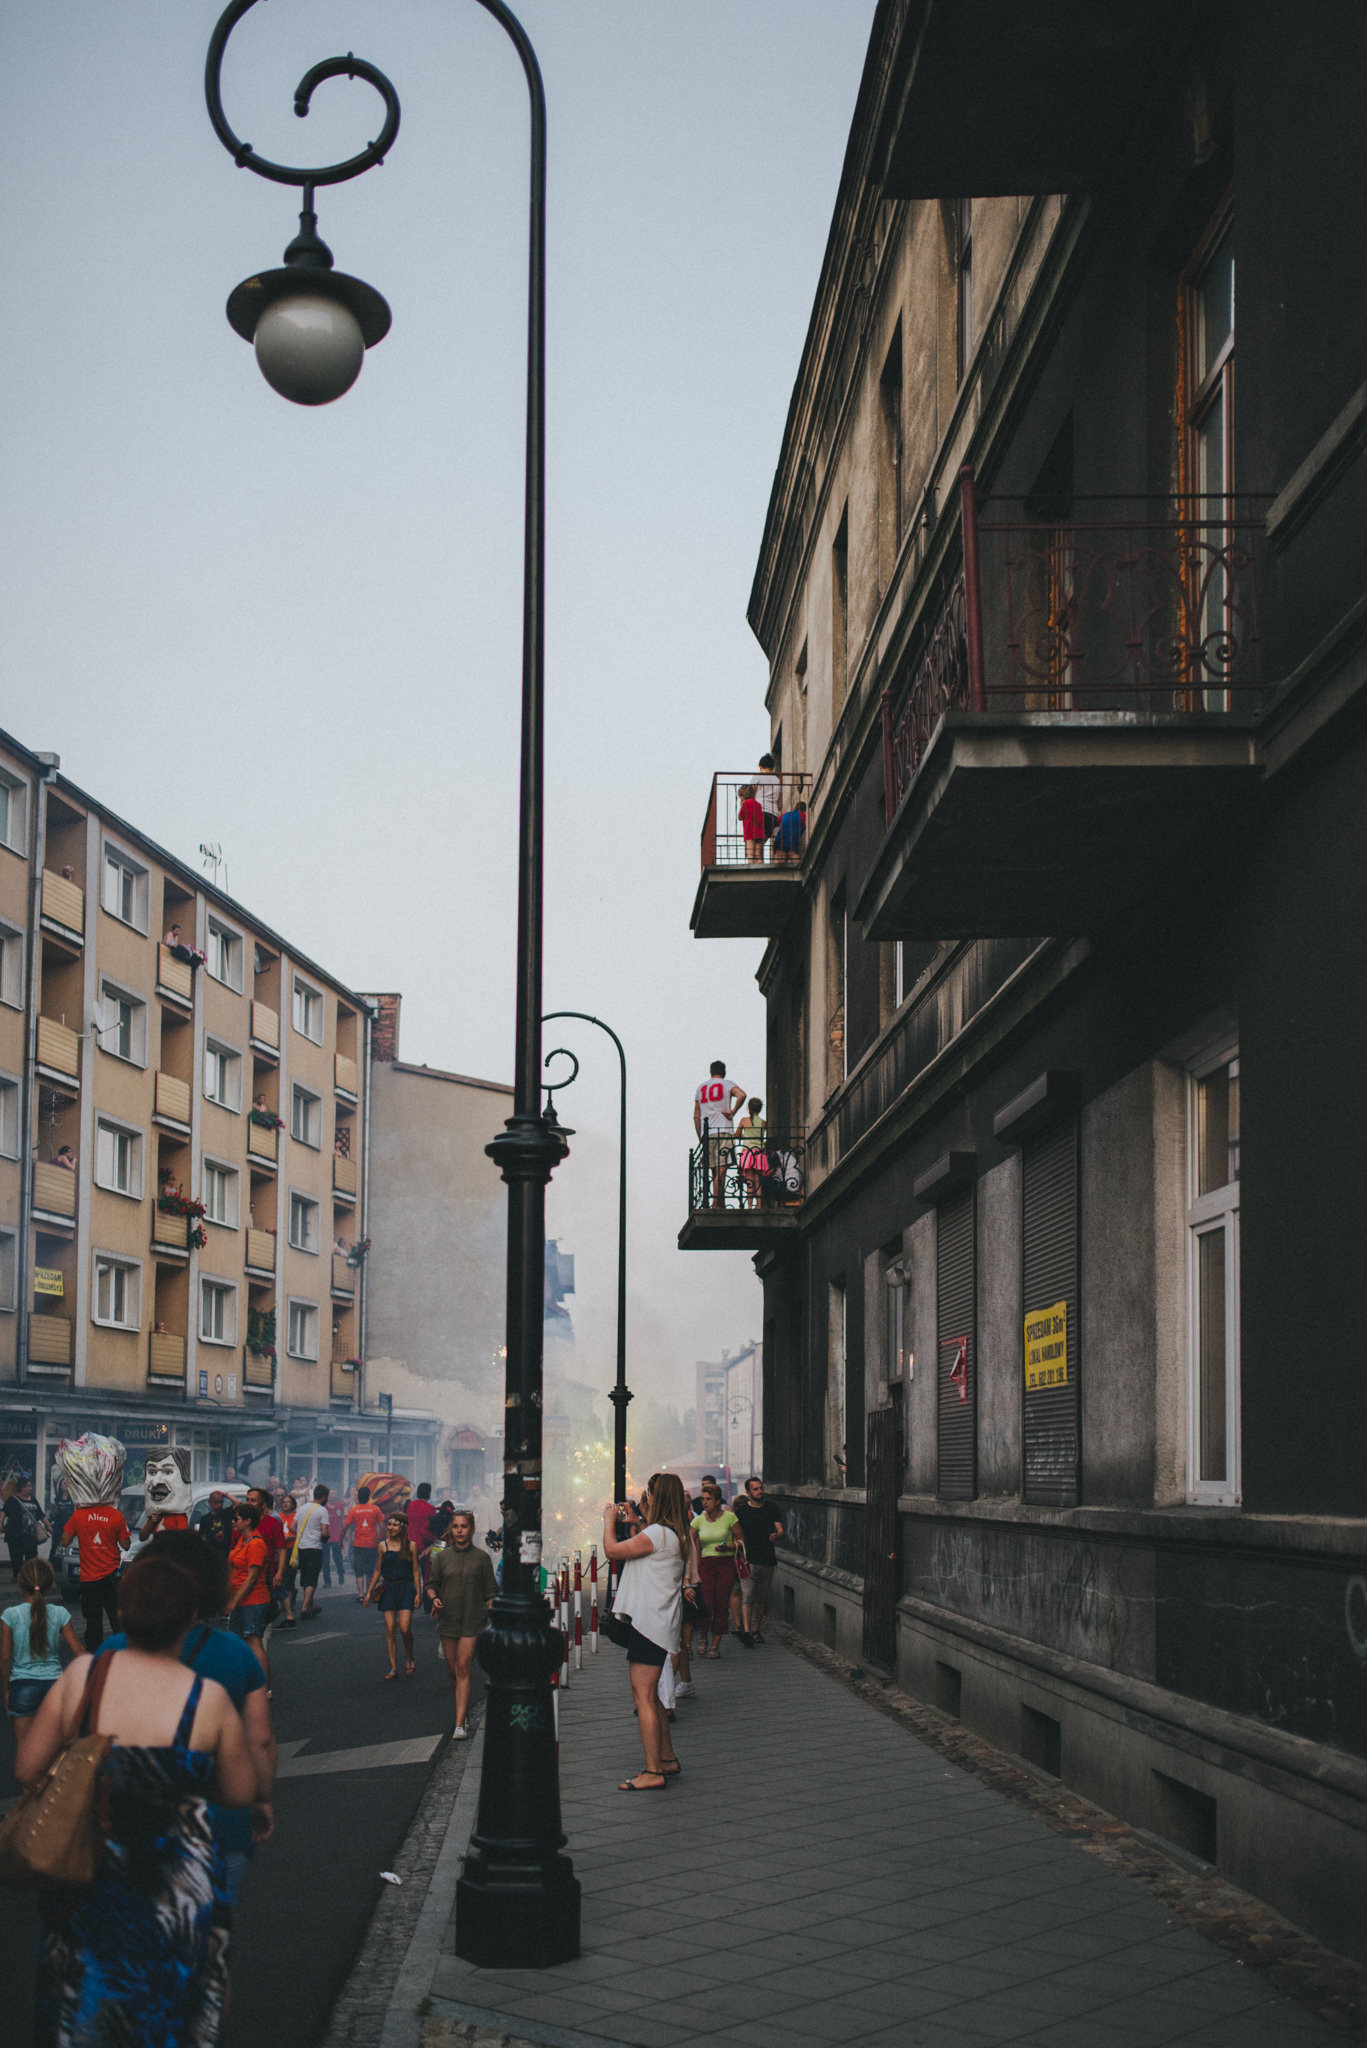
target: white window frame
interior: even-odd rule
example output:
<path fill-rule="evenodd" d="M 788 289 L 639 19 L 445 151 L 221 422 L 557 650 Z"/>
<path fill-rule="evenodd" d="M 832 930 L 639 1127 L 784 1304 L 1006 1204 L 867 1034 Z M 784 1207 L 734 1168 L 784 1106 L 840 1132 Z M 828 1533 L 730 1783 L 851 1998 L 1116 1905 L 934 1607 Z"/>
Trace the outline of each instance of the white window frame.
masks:
<path fill-rule="evenodd" d="M 212 1156 L 204 1156 L 201 1165 L 201 1198 L 206 1204 L 205 1222 L 234 1231 L 239 1228 L 240 1206 L 240 1172 L 235 1165 Z M 225 1215 L 220 1216 L 215 1214 L 209 1201 L 211 1176 L 221 1177 L 227 1195 Z"/>
<path fill-rule="evenodd" d="M 319 1339 L 321 1324 L 320 1310 L 318 1303 L 290 1296 L 287 1301 L 286 1330 L 286 1355 L 311 1363 L 317 1363 L 319 1358 Z M 311 1337 L 312 1351 L 295 1344 L 295 1326 L 296 1312 L 304 1321 L 304 1328 L 301 1334 L 301 1346 L 306 1347 Z"/>
<path fill-rule="evenodd" d="M 243 1057 L 240 1049 L 217 1037 L 205 1036 L 201 1067 L 201 1082 L 205 1100 L 234 1114 L 241 1113 L 243 1094 Z M 212 1093 L 209 1086 L 209 1060 L 211 1056 L 226 1063 L 226 1071 L 230 1083 L 228 1097 Z"/>
<path fill-rule="evenodd" d="M 291 1188 L 289 1192 L 288 1227 L 288 1242 L 291 1248 L 309 1255 L 319 1256 L 321 1248 L 321 1202 L 306 1191 Z M 296 1205 L 311 1212 L 317 1241 L 311 1244 L 299 1240 L 295 1234 Z"/>
<path fill-rule="evenodd" d="M 105 977 L 100 982 L 100 1027 L 97 1034 L 97 1042 L 102 1052 L 127 1064 L 145 1069 L 147 1065 L 148 1021 L 148 1008 L 145 997 L 117 982 Z M 109 1021 L 110 1004 L 119 1005 L 127 1004 L 130 1009 L 130 1051 L 126 1053 L 107 1041 L 118 1028 L 117 1020 Z"/>
<path fill-rule="evenodd" d="M 8 799 L 5 809 L 4 822 L 5 829 L 0 833 L 0 845 L 21 856 L 27 853 L 27 834 L 29 787 L 27 781 L 0 766 L 0 789 Z"/>
<path fill-rule="evenodd" d="M 237 1341 L 237 1287 L 235 1283 L 215 1275 L 200 1275 L 200 1300 L 198 1336 L 201 1343 L 223 1348 L 235 1348 Z M 216 1334 L 211 1330 L 206 1312 L 211 1302 L 216 1300 L 222 1303 L 221 1332 Z"/>
<path fill-rule="evenodd" d="M 150 879 L 148 869 L 124 848 L 106 837 L 102 845 L 100 899 L 104 911 L 125 925 L 145 935 L 149 929 Z M 131 881 L 132 915 L 126 915 L 121 900 L 118 905 L 111 903 L 110 871 L 116 867 Z M 119 894 L 121 899 L 124 892 L 120 883 Z"/>
<path fill-rule="evenodd" d="M 0 1228 L 0 1313 L 17 1313 L 18 1301 L 18 1232 L 12 1229 Z"/>
<path fill-rule="evenodd" d="M 8 1007 L 23 1010 L 25 1001 L 24 991 L 25 983 L 24 941 L 22 932 L 7 924 L 0 924 L 0 1002 Z"/>
<path fill-rule="evenodd" d="M 97 1116 L 95 1128 L 95 1185 L 102 1190 L 140 1201 L 143 1196 L 144 1182 L 145 1135 L 141 1127 L 101 1111 Z M 131 1169 L 127 1186 L 103 1171 L 102 1163 L 102 1140 L 106 1135 L 112 1140 L 127 1139 L 131 1149 Z"/>
<path fill-rule="evenodd" d="M 137 1334 L 141 1329 L 141 1298 L 142 1262 L 118 1253 L 94 1249 L 92 1255 L 91 1319 L 97 1326 Z M 106 1270 L 122 1272 L 125 1276 L 125 1313 L 122 1318 L 100 1313 L 99 1306 L 102 1273 Z"/>
<path fill-rule="evenodd" d="M 324 1043 L 326 1027 L 326 1007 L 323 993 L 296 973 L 292 979 L 291 1020 L 293 1029 L 310 1042 L 320 1046 Z M 308 1029 L 307 1021 L 311 1006 L 317 1004 L 318 1028 L 316 1033 Z"/>
<path fill-rule="evenodd" d="M 1186 1199 L 1188 1326 L 1187 1357 L 1187 1500 L 1193 1504 L 1235 1506 L 1241 1503 L 1240 1200 L 1240 1180 L 1199 1195 L 1199 1087 L 1202 1080 L 1239 1057 L 1238 1041 L 1232 1039 L 1193 1063 L 1187 1074 L 1187 1174 Z M 1200 1239 L 1217 1228 L 1225 1232 L 1226 1477 L 1218 1482 L 1200 1478 L 1201 1453 L 1200 1300 Z"/>
<path fill-rule="evenodd" d="M 296 1082 L 292 1084 L 290 1132 L 294 1140 L 315 1150 L 321 1150 L 323 1129 L 323 1101 L 320 1095 Z M 304 1108 L 303 1128 L 299 1128 L 299 1110 Z M 309 1134 L 311 1122 L 315 1134 Z"/>
<path fill-rule="evenodd" d="M 245 943 L 243 935 L 221 918 L 211 912 L 206 922 L 207 952 L 206 971 L 219 983 L 239 993 L 243 990 Z M 217 950 L 221 955 L 226 948 L 226 959 L 220 958 L 220 964 L 225 965 L 228 972 L 216 971 L 215 956 Z"/>
<path fill-rule="evenodd" d="M 22 1152 L 20 1134 L 21 1082 L 19 1077 L 0 1069 L 0 1158 L 18 1159 Z"/>

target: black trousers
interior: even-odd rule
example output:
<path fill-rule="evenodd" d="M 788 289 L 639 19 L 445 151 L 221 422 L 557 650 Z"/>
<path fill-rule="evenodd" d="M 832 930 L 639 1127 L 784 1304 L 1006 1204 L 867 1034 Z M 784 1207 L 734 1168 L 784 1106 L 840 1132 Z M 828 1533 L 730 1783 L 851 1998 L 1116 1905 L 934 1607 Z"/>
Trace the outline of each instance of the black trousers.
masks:
<path fill-rule="evenodd" d="M 117 1632 L 119 1628 L 118 1593 L 118 1573 L 113 1572 L 98 1580 L 82 1584 L 80 1598 L 85 1627 L 85 1648 L 91 1652 L 97 1650 L 103 1642 L 105 1617 L 109 1622 L 111 1631 Z"/>

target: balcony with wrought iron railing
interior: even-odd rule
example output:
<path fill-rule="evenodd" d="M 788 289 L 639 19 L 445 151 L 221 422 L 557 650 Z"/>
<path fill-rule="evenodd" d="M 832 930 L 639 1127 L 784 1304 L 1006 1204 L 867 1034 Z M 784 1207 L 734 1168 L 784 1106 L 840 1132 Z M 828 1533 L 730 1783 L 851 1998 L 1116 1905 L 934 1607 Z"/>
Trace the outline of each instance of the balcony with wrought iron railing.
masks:
<path fill-rule="evenodd" d="M 1006 500 L 978 502 L 970 469 L 960 477 L 957 531 L 923 600 L 901 670 L 882 698 L 887 835 L 855 909 L 867 938 L 877 939 L 1080 933 L 1097 929 L 1138 896 L 1252 788 L 1258 775 L 1252 728 L 1266 698 L 1259 605 L 1264 511 L 1259 501 L 1225 498 L 1074 499 L 1064 510 Z"/>
<path fill-rule="evenodd" d="M 809 775 L 756 769 L 716 773 L 713 780 L 701 838 L 701 876 L 690 925 L 698 937 L 772 937 L 783 929 L 800 897 L 810 795 Z"/>
<path fill-rule="evenodd" d="M 707 1138 L 689 1152 L 688 1219 L 678 1235 L 679 1249 L 764 1249 L 797 1231 L 806 1185 L 806 1144 L 802 1135 L 775 1136 L 767 1131 L 759 1141 L 746 1144 L 739 1135 Z"/>

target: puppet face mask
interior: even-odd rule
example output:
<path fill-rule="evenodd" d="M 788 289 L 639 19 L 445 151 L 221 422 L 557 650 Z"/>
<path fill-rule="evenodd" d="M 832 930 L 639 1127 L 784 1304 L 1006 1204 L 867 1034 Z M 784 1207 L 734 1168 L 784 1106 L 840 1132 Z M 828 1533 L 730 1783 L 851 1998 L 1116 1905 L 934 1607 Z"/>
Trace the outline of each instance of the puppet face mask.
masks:
<path fill-rule="evenodd" d="M 180 1448 L 147 1457 L 145 1469 L 145 1499 L 148 1510 L 160 1514 L 188 1514 L 191 1503 L 189 1452 Z"/>
<path fill-rule="evenodd" d="M 125 1448 L 118 1440 L 93 1433 L 87 1433 L 73 1441 L 61 1440 L 55 1462 L 66 1479 L 73 1503 L 79 1507 L 117 1503 L 120 1494 L 125 1461 Z"/>

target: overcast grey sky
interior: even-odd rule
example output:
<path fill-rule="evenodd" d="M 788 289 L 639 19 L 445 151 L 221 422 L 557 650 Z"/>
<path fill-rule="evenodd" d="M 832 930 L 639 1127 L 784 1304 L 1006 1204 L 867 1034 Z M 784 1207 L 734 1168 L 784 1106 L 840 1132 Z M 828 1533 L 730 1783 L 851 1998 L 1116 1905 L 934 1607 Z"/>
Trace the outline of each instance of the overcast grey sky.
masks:
<path fill-rule="evenodd" d="M 354 49 L 395 80 L 404 127 L 384 169 L 319 195 L 320 229 L 339 263 L 389 298 L 395 325 L 342 402 L 310 412 L 276 398 L 222 314 L 231 287 L 278 259 L 296 227 L 297 194 L 235 169 L 208 126 L 201 83 L 215 0 L 0 0 L 0 243 L 3 247 L 0 515 L 0 722 L 187 860 L 202 840 L 223 842 L 231 892 L 356 988 L 403 991 L 405 1058 L 500 1079 L 511 1071 L 519 663 L 526 185 L 526 94 L 512 46 L 473 0 L 273 0 L 235 30 L 224 80 L 229 121 L 264 154 L 303 163 L 349 156 L 379 128 L 379 100 L 360 82 L 324 85 L 306 124 L 292 116 L 293 85 L 314 61 Z M 692 1092 L 714 1056 L 763 1093 L 760 941 L 695 942 L 687 927 L 711 772 L 750 765 L 766 739 L 764 661 L 744 618 L 761 528 L 835 194 L 875 0 L 527 0 L 520 11 L 541 59 L 550 110 L 546 1005 L 598 1011 L 621 1032 L 631 1061 L 631 1372 L 634 1383 L 689 1405 L 693 1362 L 760 1334 L 760 1295 L 747 1254 L 679 1255 Z M 577 1254 L 579 1347 L 585 1377 L 607 1385 L 613 1356 L 616 1061 L 602 1034 L 579 1027 L 583 1075 L 560 1109 L 581 1135 L 552 1187 L 547 1228 Z"/>

